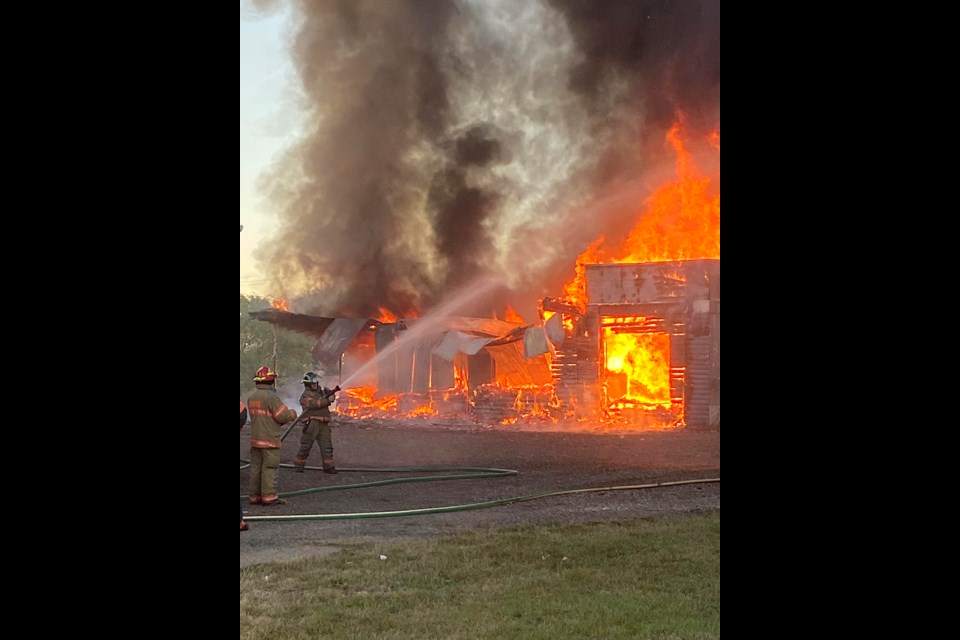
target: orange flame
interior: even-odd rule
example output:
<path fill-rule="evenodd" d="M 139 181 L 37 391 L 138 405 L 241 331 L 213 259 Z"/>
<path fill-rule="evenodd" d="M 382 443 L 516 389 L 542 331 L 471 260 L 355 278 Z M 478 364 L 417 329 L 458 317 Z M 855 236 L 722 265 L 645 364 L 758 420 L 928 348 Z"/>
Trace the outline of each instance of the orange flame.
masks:
<path fill-rule="evenodd" d="M 372 386 L 366 386 L 347 389 L 343 391 L 345 397 L 338 405 L 338 411 L 356 418 L 367 418 L 376 416 L 386 412 L 395 412 L 398 402 L 398 395 L 392 395 L 376 400 L 376 388 Z"/>
<path fill-rule="evenodd" d="M 643 214 L 614 262 L 623 263 L 654 262 L 705 259 L 718 259 L 720 255 L 720 201 L 719 188 L 711 177 L 700 177 L 698 169 L 680 137 L 679 126 L 675 126 L 667 135 L 677 154 L 677 181 L 660 188 L 645 201 Z"/>
<path fill-rule="evenodd" d="M 587 302 L 585 275 L 587 264 L 615 263 L 643 263 L 720 258 L 720 214 L 719 169 L 714 176 L 703 176 L 682 138 L 680 125 L 676 124 L 665 137 L 676 154 L 676 179 L 659 188 L 644 201 L 636 224 L 623 244 L 617 247 L 606 247 L 604 236 L 596 240 L 578 257 L 575 277 L 564 287 L 567 301 L 584 309 Z M 719 153 L 720 134 L 717 130 L 710 134 L 708 142 Z"/>
<path fill-rule="evenodd" d="M 429 416 L 433 416 L 438 415 L 438 411 L 430 404 L 422 405 L 415 408 L 408 412 L 407 411 L 406 417 Z"/>
<path fill-rule="evenodd" d="M 524 318 L 519 315 L 510 305 L 507 305 L 504 312 L 504 321 L 509 322 L 522 324 L 526 324 Z"/>
<path fill-rule="evenodd" d="M 670 352 L 670 341 L 668 333 L 621 333 L 611 329 L 604 329 L 604 340 L 607 404 L 626 401 L 647 405 L 656 405 L 667 407 L 671 405 L 669 372 Z"/>
<path fill-rule="evenodd" d="M 369 404 L 372 403 L 376 392 L 376 388 L 372 386 L 365 386 L 363 387 L 357 387 L 343 390 L 343 394 L 356 399 L 365 404 Z"/>
<path fill-rule="evenodd" d="M 288 312 L 289 310 L 288 304 L 286 299 L 272 300 L 270 304 L 272 308 Z"/>
<path fill-rule="evenodd" d="M 605 238 L 602 236 L 596 240 L 579 256 L 577 260 L 574 279 L 564 287 L 565 296 L 567 301 L 571 304 L 577 306 L 581 311 L 585 311 L 587 303 L 586 286 L 586 264 L 595 264 L 600 262 L 600 248 L 605 242 Z"/>

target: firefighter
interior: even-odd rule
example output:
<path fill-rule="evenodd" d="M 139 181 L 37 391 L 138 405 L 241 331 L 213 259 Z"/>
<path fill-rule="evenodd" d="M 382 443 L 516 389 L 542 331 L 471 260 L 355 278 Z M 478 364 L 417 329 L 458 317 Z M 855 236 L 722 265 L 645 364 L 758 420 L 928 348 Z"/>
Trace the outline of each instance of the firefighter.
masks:
<path fill-rule="evenodd" d="M 247 410 L 241 398 L 240 403 L 240 428 L 242 431 L 242 428 L 246 422 L 247 418 Z M 240 531 L 242 532 L 248 530 L 248 525 L 244 522 L 243 517 L 243 512 L 242 505 L 240 505 Z"/>
<path fill-rule="evenodd" d="M 277 393 L 275 387 L 277 374 L 266 365 L 257 370 L 254 380 L 256 389 L 248 398 L 247 405 L 251 419 L 250 468 L 250 504 L 268 506 L 286 504 L 285 500 L 279 497 L 277 490 L 277 473 L 280 462 L 281 426 L 298 418 L 296 412 L 286 406 Z"/>
<path fill-rule="evenodd" d="M 337 472 L 334 461 L 331 431 L 330 427 L 331 417 L 329 406 L 334 402 L 336 390 L 329 390 L 320 386 L 320 378 L 315 372 L 306 372 L 302 381 L 305 388 L 299 401 L 303 410 L 302 416 L 304 424 L 299 452 L 295 458 L 294 471 L 303 472 L 314 442 L 318 440 L 322 457 L 323 473 L 336 474 Z"/>

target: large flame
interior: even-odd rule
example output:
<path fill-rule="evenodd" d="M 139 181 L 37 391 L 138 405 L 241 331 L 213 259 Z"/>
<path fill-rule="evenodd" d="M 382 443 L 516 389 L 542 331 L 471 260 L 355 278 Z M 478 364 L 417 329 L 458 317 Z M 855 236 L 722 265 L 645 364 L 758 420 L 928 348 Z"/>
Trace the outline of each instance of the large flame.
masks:
<path fill-rule="evenodd" d="M 713 176 L 705 176 L 694 160 L 681 135 L 681 127 L 677 123 L 668 133 L 666 138 L 676 154 L 676 178 L 658 189 L 643 202 L 635 225 L 625 241 L 618 246 L 607 246 L 606 238 L 599 237 L 577 258 L 575 277 L 564 287 L 567 301 L 583 309 L 587 301 L 585 274 L 587 264 L 620 263 L 643 263 L 720 258 L 720 213 L 719 168 Z M 709 135 L 708 144 L 719 155 L 720 135 L 718 130 Z"/>
<path fill-rule="evenodd" d="M 590 244 L 577 260 L 575 276 L 565 287 L 566 302 L 585 311 L 588 300 L 586 285 L 586 266 L 590 264 L 648 263 L 720 258 L 720 216 L 719 165 L 714 175 L 705 175 L 695 161 L 682 136 L 679 123 L 668 132 L 666 139 L 676 155 L 675 179 L 657 189 L 643 202 L 635 225 L 623 243 L 611 247 L 603 236 Z M 671 407 L 670 378 L 670 338 L 666 332 L 636 333 L 621 328 L 605 327 L 603 331 L 604 369 L 603 389 L 607 406 L 640 406 L 666 409 Z M 706 142 L 719 161 L 720 133 L 718 129 L 710 134 Z M 627 324 L 642 323 L 643 319 L 620 319 Z M 683 281 L 682 273 L 676 279 Z"/>
<path fill-rule="evenodd" d="M 680 135 L 679 125 L 674 125 L 667 137 L 677 153 L 677 181 L 659 189 L 646 200 L 641 218 L 629 236 L 623 248 L 612 262 L 627 263 L 660 262 L 705 259 L 720 259 L 720 209 L 719 178 L 702 177 Z M 719 153 L 719 133 L 711 142 Z"/>
<path fill-rule="evenodd" d="M 270 304 L 272 308 L 289 312 L 288 301 L 284 298 L 282 299 L 278 299 L 272 300 Z"/>

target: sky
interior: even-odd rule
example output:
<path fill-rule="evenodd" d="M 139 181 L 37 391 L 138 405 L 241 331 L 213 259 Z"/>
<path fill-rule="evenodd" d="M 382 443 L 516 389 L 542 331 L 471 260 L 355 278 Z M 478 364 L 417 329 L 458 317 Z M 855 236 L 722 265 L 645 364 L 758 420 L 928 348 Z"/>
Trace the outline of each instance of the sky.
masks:
<path fill-rule="evenodd" d="M 283 35 L 289 18 L 283 11 L 272 15 L 254 14 L 241 0 L 240 24 L 240 223 L 245 228 L 240 234 L 240 291 L 245 294 L 270 295 L 266 287 L 266 279 L 256 266 L 251 253 L 257 243 L 270 233 L 272 220 L 263 211 L 262 203 L 258 202 L 255 187 L 257 178 L 293 137 L 296 131 L 296 115 L 289 96 L 293 68 L 283 48 Z"/>

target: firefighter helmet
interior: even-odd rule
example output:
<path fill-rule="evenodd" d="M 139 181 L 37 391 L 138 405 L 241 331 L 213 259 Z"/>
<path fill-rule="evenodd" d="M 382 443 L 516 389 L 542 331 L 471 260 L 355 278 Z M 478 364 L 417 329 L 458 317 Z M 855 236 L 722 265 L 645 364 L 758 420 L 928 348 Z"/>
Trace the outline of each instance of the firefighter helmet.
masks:
<path fill-rule="evenodd" d="M 275 382 L 278 374 L 267 366 L 262 366 L 257 371 L 254 378 L 254 382 L 261 383 L 270 383 Z"/>
<path fill-rule="evenodd" d="M 315 373 L 311 371 L 305 373 L 302 380 L 303 384 L 312 388 L 315 389 L 319 386 L 320 382 L 320 377 Z"/>

